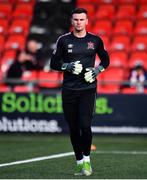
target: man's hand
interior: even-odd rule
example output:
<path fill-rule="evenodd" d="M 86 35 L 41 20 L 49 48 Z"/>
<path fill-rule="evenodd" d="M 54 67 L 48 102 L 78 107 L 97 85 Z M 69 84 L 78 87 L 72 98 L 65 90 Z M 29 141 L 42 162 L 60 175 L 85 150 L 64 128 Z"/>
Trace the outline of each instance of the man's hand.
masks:
<path fill-rule="evenodd" d="M 89 67 L 91 68 L 86 68 L 86 74 L 85 72 L 84 77 L 85 81 L 91 83 L 95 81 L 96 80 L 96 76 L 99 74 L 95 72 L 95 68 Z"/>
<path fill-rule="evenodd" d="M 95 81 L 98 74 L 103 71 L 105 70 L 103 66 L 101 65 L 100 65 L 96 68 L 91 68 L 93 67 L 86 68 L 86 72 L 87 71 L 84 75 L 84 77 L 85 81 L 91 83 Z"/>
<path fill-rule="evenodd" d="M 68 63 L 64 63 L 61 68 L 63 71 L 67 71 L 73 73 L 71 74 L 76 74 L 77 75 L 81 73 L 83 68 L 82 64 L 80 64 L 80 61 L 76 61 L 74 62 Z"/>

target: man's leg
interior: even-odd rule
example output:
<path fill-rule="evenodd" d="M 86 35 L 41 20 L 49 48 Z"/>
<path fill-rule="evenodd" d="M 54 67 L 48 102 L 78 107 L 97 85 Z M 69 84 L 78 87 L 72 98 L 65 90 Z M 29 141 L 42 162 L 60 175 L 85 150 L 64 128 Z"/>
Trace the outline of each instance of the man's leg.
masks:
<path fill-rule="evenodd" d="M 94 112 L 95 106 L 96 94 L 95 90 L 88 90 L 81 93 L 79 107 L 80 119 L 80 123 L 82 138 L 82 144 L 84 159 L 85 176 L 86 175 L 91 175 L 92 171 L 90 163 L 90 152 L 92 140 L 92 136 L 91 125 Z"/>
<path fill-rule="evenodd" d="M 76 101 L 77 96 L 75 92 L 76 91 L 68 90 L 63 90 L 62 93 L 62 97 L 63 107 L 64 115 L 69 127 L 70 133 L 70 137 L 73 148 L 75 153 L 76 159 L 77 160 L 79 161 L 83 159 L 82 146 L 82 144 L 80 134 L 80 126 L 78 116 L 78 110 L 77 99 Z"/>

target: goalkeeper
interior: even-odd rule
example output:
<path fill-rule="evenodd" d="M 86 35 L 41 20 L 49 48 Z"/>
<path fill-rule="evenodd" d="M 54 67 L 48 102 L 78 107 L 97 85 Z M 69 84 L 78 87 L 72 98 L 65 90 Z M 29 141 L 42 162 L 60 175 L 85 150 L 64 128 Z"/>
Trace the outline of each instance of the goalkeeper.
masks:
<path fill-rule="evenodd" d="M 63 35 L 58 38 L 55 49 L 52 56 L 50 64 L 51 68 L 58 71 L 63 71 L 64 73 L 62 92 L 62 98 L 64 115 L 69 127 L 70 133 L 70 137 L 73 148 L 75 155 L 77 164 L 75 170 L 74 175 L 85 175 L 87 176 L 92 174 L 92 169 L 90 159 L 90 151 L 92 139 L 91 125 L 94 111 L 96 95 L 97 81 L 96 77 L 109 66 L 109 57 L 107 52 L 104 48 L 101 38 L 86 31 L 86 26 L 88 23 L 87 10 L 82 8 L 78 8 L 73 10 L 71 14 L 71 22 L 73 27 L 73 31 L 69 33 Z M 98 55 L 101 61 L 98 67 L 94 68 L 96 54 Z"/>

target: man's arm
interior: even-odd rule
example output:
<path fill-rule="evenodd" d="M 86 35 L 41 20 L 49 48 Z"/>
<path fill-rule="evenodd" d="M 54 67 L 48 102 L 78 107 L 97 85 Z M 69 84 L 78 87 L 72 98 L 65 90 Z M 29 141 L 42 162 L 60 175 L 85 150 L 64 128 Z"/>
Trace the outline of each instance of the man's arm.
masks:
<path fill-rule="evenodd" d="M 51 59 L 50 65 L 51 69 L 53 69 L 59 71 L 66 71 L 77 75 L 81 73 L 81 72 L 83 68 L 81 63 L 80 65 L 80 61 L 77 61 L 69 63 L 63 63 L 63 59 L 62 61 L 63 55 L 63 44 L 61 40 L 62 39 L 58 39 L 57 41 L 55 50 L 53 52 Z"/>
<path fill-rule="evenodd" d="M 104 68 L 104 70 L 109 66 L 110 62 L 109 56 L 108 53 L 104 48 L 103 41 L 99 38 L 98 48 L 97 49 L 97 53 L 99 57 L 101 62 L 100 63 L 98 67 L 100 66 Z"/>
<path fill-rule="evenodd" d="M 51 69 L 59 71 L 61 71 L 62 63 L 63 65 L 62 61 L 63 51 L 63 47 L 61 38 L 59 38 L 56 43 L 56 46 L 52 54 L 50 64 Z"/>

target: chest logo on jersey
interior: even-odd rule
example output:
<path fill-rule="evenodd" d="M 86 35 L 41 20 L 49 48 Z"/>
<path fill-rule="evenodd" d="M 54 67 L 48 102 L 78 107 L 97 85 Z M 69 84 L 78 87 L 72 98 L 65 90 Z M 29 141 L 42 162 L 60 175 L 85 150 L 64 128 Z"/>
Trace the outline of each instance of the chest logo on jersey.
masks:
<path fill-rule="evenodd" d="M 72 50 L 73 47 L 73 44 L 68 44 L 68 53 L 72 53 L 73 52 L 73 48 Z"/>
<path fill-rule="evenodd" d="M 90 42 L 87 43 L 87 49 L 94 49 L 94 43 L 90 41 Z"/>

